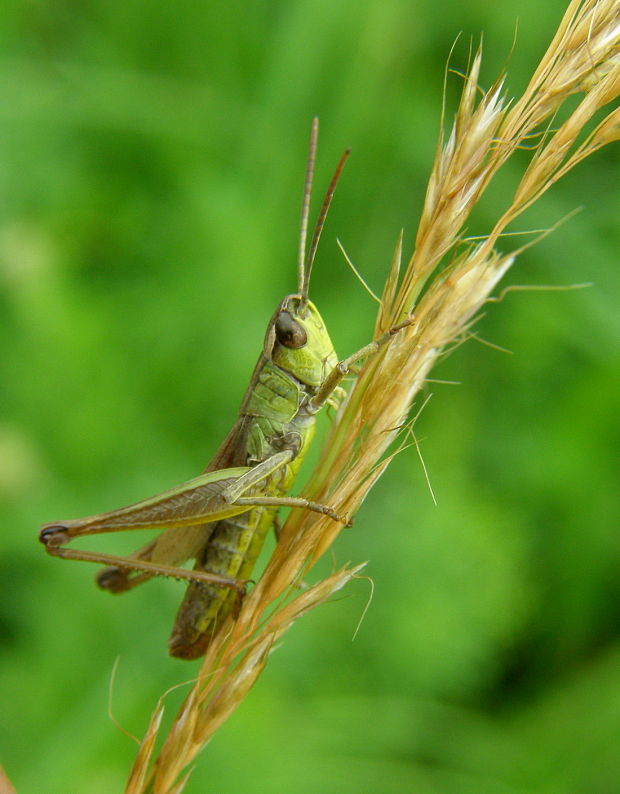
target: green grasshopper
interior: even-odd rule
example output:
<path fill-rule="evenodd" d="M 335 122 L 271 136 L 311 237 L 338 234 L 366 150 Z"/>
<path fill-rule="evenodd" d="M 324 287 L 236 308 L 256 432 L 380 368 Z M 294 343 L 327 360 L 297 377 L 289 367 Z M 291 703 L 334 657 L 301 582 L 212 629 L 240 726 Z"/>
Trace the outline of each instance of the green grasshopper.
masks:
<path fill-rule="evenodd" d="M 189 580 L 169 642 L 170 655 L 191 660 L 204 654 L 212 637 L 243 595 L 249 577 L 279 507 L 299 507 L 325 514 L 348 525 L 350 520 L 329 507 L 303 498 L 287 496 L 314 434 L 316 415 L 325 404 L 340 401 L 340 384 L 354 363 L 374 353 L 411 320 L 406 321 L 342 361 L 338 360 L 324 322 L 308 295 L 312 266 L 329 206 L 349 150 L 341 156 L 323 201 L 307 255 L 306 250 L 308 219 L 318 133 L 318 119 L 313 120 L 304 188 L 298 263 L 298 293 L 284 297 L 268 324 L 263 348 L 242 402 L 238 420 L 203 474 L 170 490 L 127 507 L 79 519 L 53 522 L 42 526 L 39 536 L 49 553 L 57 557 L 107 564 L 95 579 L 100 587 L 114 593 L 125 592 L 158 574 Z M 164 529 L 158 537 L 128 557 L 65 548 L 65 544 L 77 537 L 139 528 Z M 196 561 L 193 571 L 179 567 L 192 558 Z"/>

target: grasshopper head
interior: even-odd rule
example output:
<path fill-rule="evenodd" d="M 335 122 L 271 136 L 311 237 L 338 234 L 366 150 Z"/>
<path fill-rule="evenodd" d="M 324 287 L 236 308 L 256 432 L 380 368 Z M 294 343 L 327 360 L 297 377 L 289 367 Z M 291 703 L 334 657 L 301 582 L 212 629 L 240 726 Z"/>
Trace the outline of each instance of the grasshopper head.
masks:
<path fill-rule="evenodd" d="M 318 387 L 337 362 L 337 357 L 323 320 L 313 303 L 299 295 L 289 295 L 282 301 L 270 323 L 265 340 L 265 353 L 275 364 L 291 374 L 298 380 L 311 387 Z"/>

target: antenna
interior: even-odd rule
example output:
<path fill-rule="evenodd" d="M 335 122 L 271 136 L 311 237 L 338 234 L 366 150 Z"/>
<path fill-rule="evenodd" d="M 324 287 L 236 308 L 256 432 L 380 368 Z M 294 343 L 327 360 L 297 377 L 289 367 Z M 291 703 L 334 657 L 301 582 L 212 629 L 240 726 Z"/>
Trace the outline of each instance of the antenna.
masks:
<path fill-rule="evenodd" d="M 304 273 L 306 258 L 306 249 L 309 212 L 313 178 L 317 145 L 319 125 L 318 117 L 313 117 L 305 178 L 302 204 L 300 236 L 298 258 L 298 290 L 301 294 L 305 281 Z"/>
<path fill-rule="evenodd" d="M 302 298 L 302 304 L 307 303 L 310 278 L 315 255 L 330 205 L 343 168 L 350 153 L 350 149 L 345 150 L 337 165 L 324 197 L 314 230 L 309 252 L 306 257 L 306 246 L 309 210 L 318 134 L 318 117 L 313 117 L 302 207 L 301 226 L 298 266 L 298 288 Z"/>

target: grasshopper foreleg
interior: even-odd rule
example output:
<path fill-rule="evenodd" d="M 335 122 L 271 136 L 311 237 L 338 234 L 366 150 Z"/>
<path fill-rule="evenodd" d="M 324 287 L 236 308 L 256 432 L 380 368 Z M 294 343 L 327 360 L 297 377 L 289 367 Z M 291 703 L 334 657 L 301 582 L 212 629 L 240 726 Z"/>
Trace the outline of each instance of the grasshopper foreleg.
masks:
<path fill-rule="evenodd" d="M 414 323 L 414 318 L 412 314 L 406 320 L 391 328 L 384 334 L 375 340 L 339 362 L 328 375 L 317 392 L 307 403 L 306 410 L 312 414 L 318 412 L 331 397 L 338 387 L 340 383 L 352 370 L 353 364 L 375 354 L 399 332 Z"/>

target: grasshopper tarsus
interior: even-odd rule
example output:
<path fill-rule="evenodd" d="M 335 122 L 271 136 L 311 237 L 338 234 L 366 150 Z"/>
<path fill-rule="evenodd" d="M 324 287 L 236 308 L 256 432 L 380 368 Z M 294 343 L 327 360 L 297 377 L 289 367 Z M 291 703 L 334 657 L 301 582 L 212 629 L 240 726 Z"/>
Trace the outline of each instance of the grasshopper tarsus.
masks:
<path fill-rule="evenodd" d="M 255 584 L 254 580 L 248 579 L 240 579 L 236 580 L 236 584 L 233 588 L 239 597 L 243 598 L 247 593 L 247 588 L 249 584 Z"/>

